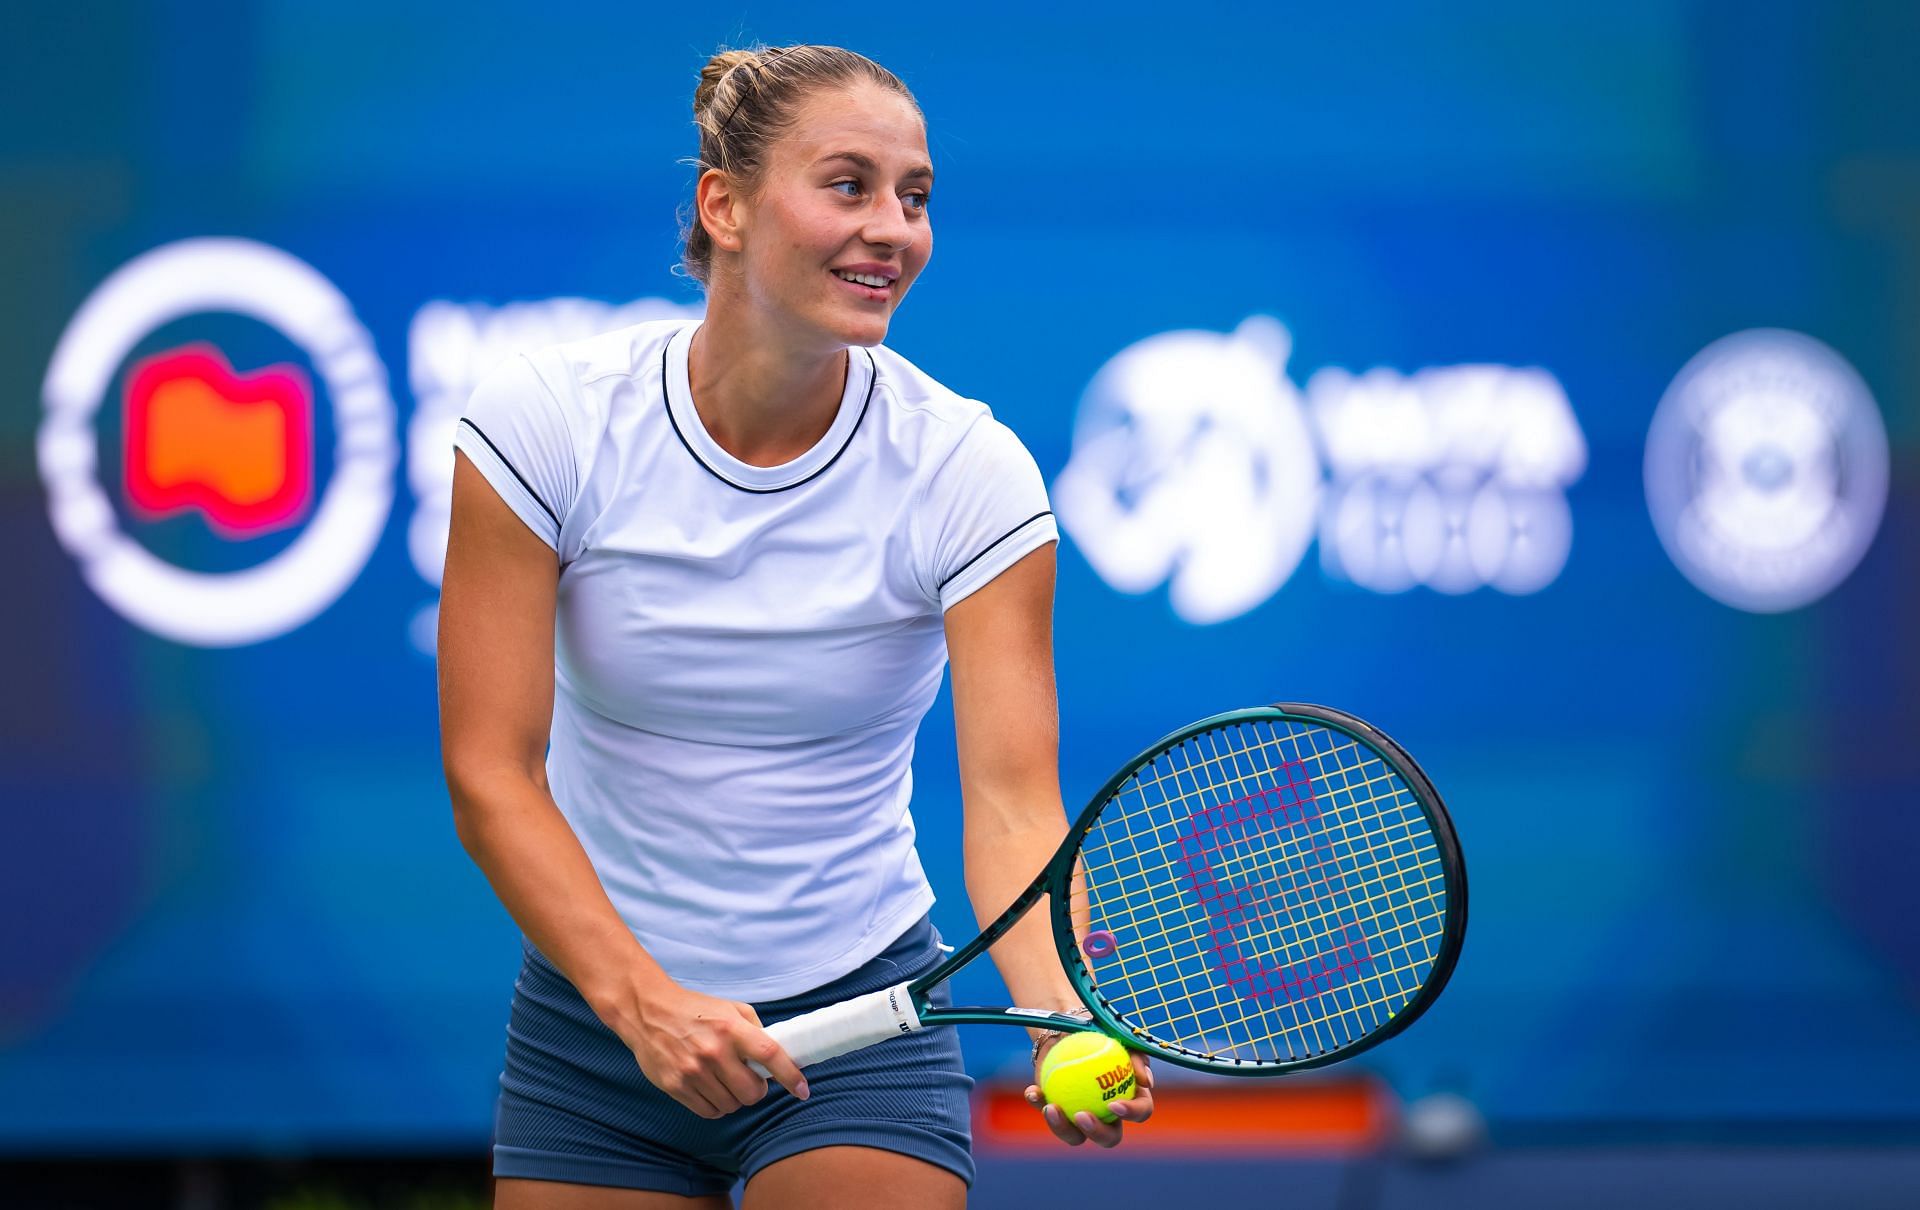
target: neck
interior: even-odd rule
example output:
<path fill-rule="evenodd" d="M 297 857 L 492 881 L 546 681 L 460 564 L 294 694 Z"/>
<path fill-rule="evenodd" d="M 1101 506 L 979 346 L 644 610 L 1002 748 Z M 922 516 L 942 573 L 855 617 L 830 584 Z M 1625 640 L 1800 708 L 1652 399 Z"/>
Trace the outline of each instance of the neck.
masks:
<path fill-rule="evenodd" d="M 708 435 L 730 455 L 751 466 L 778 466 L 801 456 L 823 438 L 836 419 L 850 366 L 847 347 L 822 340 L 818 332 L 804 334 L 786 330 L 716 291 L 689 348 L 688 375 L 694 406 Z"/>

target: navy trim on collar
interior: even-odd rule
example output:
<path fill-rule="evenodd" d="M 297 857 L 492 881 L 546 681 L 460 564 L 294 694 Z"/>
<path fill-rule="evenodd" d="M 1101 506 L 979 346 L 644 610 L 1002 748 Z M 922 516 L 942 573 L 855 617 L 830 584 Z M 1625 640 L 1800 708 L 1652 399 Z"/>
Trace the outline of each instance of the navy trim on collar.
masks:
<path fill-rule="evenodd" d="M 670 375 L 669 354 L 672 342 L 671 338 L 662 345 L 662 400 L 673 432 L 690 456 L 711 475 L 735 489 L 752 494 L 772 494 L 797 488 L 816 479 L 837 462 L 851 444 L 869 410 L 878 379 L 878 369 L 870 351 L 862 348 L 869 361 L 870 373 L 869 387 L 861 406 L 861 410 L 841 447 L 816 471 L 802 479 L 779 487 L 763 488 L 746 486 L 736 482 L 705 461 L 687 440 L 675 417 L 670 398 Z M 695 405 L 689 395 L 688 404 L 690 408 Z"/>

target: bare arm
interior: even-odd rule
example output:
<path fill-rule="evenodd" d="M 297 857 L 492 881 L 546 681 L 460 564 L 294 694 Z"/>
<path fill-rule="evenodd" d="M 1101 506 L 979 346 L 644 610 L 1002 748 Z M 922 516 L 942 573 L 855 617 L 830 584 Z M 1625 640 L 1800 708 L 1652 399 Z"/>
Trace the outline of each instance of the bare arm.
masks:
<path fill-rule="evenodd" d="M 520 928 L 569 980 L 604 1022 L 629 1045 L 651 1080 L 696 1111 L 711 1117 L 758 1099 L 766 1088 L 737 1055 L 761 1059 L 789 1089 L 803 1084 L 796 1068 L 763 1032 L 749 1007 L 691 992 L 675 984 L 633 936 L 608 898 L 583 848 L 553 800 L 546 776 L 545 754 L 553 707 L 553 657 L 558 568 L 556 553 L 524 526 L 462 453 L 456 455 L 451 521 L 439 623 L 438 656 L 443 762 L 460 840 Z"/>
<path fill-rule="evenodd" d="M 1056 850 L 1068 828 L 1058 778 L 1058 714 L 1051 641 L 1056 549 L 1051 543 L 1033 551 L 947 612 L 945 624 L 953 679 L 956 728 L 965 814 L 963 847 L 967 890 L 979 923 L 988 924 L 1022 892 Z M 1081 1007 L 1056 953 L 1047 912 L 1032 910 L 990 950 L 1016 1006 L 1062 1010 Z M 1045 1111 L 1055 1135 L 1075 1146 L 1089 1138 L 1106 1147 L 1120 1142 L 1120 1124 L 1099 1123 L 1087 1115 L 1085 1124 L 1070 1123 L 1051 1105 Z M 1153 1110 L 1144 1058 L 1135 1057 L 1144 1090 L 1121 1111 L 1122 1117 L 1143 1121 Z M 1027 1089 L 1028 1101 L 1040 1104 L 1039 1088 Z"/>
<path fill-rule="evenodd" d="M 617 982 L 659 971 L 620 920 L 580 844 L 551 799 L 544 760 L 553 705 L 552 653 L 558 568 L 556 555 L 515 517 L 463 455 L 456 455 L 455 485 L 437 645 L 444 767 L 460 840 L 525 934 L 591 1001 L 613 1001 Z"/>
<path fill-rule="evenodd" d="M 1058 780 L 1058 718 L 1052 662 L 1051 621 L 1054 569 L 1052 545 L 1034 551 L 948 611 L 945 622 L 953 682 L 956 733 L 964 806 L 963 856 L 967 889 L 978 921 L 984 926 L 996 918 L 1033 879 L 1068 830 Z M 1067 1010 L 1081 1005 L 1056 956 L 1046 912 L 1032 911 L 990 950 L 1016 1005 Z"/>

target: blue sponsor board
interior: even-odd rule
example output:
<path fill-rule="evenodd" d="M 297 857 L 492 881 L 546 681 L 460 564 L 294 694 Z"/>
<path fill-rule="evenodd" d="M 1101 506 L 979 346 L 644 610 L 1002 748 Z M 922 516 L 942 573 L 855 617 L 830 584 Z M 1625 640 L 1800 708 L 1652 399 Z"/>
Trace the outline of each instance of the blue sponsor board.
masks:
<path fill-rule="evenodd" d="M 1916 796 L 1913 517 L 1915 254 L 1916 85 L 1871 48 L 1912 43 L 1904 7 L 1624 5 L 1568 21 L 1536 5 L 1186 16 L 1143 5 L 992 21 L 903 10 L 880 24 L 826 5 L 728 19 L 612 5 L 541 18 L 451 4 L 161 8 L 124 24 L 46 13 L 4 61 L 33 115 L 0 125 L 10 207 L 2 482 L 12 567 L 0 826 L 0 1149 L 343 1148 L 469 1145 L 486 1140 L 518 947 L 514 927 L 456 841 L 439 762 L 432 644 L 455 416 L 478 375 L 515 350 L 703 306 L 674 267 L 697 67 L 719 44 L 756 39 L 846 44 L 899 71 L 928 113 L 937 250 L 887 343 L 1012 425 L 1046 474 L 1062 524 L 1057 635 L 1064 790 L 1073 805 L 1151 738 L 1215 710 L 1278 700 L 1329 701 L 1373 720 L 1412 749 L 1455 811 L 1475 887 L 1474 931 L 1446 996 L 1424 1020 L 1365 1059 L 1407 1095 L 1459 1091 L 1499 1123 L 1892 1120 L 1920 1118 L 1920 944 L 1910 926 Z M 270 455 L 169 463 L 195 419 L 254 434 L 243 383 L 278 365 L 310 392 L 311 497 L 292 529 L 222 530 L 200 512 L 143 513 L 134 484 L 223 493 L 235 516 L 281 489 Z M 913 806 L 945 934 L 969 936 L 951 713 L 944 696 L 922 728 Z M 140 368 L 209 344 L 232 375 L 180 375 L 137 444 L 125 425 Z M 1723 337 L 1798 333 L 1799 377 L 1752 366 L 1707 382 Z M 1018 1035 L 977 1029 L 966 1040 L 977 1075 L 1020 1063 Z M 992 972 L 972 969 L 955 998 L 994 1000 Z M 1713 535 L 1722 563 L 1689 554 L 1685 532 Z M 1277 979 L 1331 978 L 1349 951 Z M 272 430 L 221 448 L 271 449 Z"/>

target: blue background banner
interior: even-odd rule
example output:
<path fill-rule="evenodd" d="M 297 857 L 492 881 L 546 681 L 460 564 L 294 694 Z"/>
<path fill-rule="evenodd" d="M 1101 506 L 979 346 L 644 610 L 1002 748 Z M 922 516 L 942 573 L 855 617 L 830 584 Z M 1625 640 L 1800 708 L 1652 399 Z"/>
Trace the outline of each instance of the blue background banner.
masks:
<path fill-rule="evenodd" d="M 512 349 L 701 307 L 677 264 L 677 210 L 691 199 L 692 87 L 708 53 L 752 40 L 843 44 L 897 71 L 928 115 L 937 249 L 886 343 L 1013 426 L 1053 486 L 1063 525 L 1057 619 L 1063 783 L 1071 809 L 1153 738 L 1202 714 L 1275 700 L 1322 701 L 1362 714 L 1416 753 L 1456 814 L 1474 884 L 1473 930 L 1451 989 L 1425 1020 L 1365 1059 L 1405 1095 L 1459 1091 L 1501 1126 L 1920 1122 L 1920 946 L 1911 855 L 1920 850 L 1920 565 L 1911 535 L 1920 516 L 1920 81 L 1909 64 L 1920 21 L 1909 5 L 1623 3 L 1588 12 L 1513 2 L 1290 11 L 1126 4 L 966 16 L 797 5 L 717 19 L 687 7 L 605 5 L 558 13 L 352 2 L 27 8 L 0 19 L 0 75 L 11 82 L 0 152 L 0 528 L 9 557 L 0 794 L 0 1150 L 421 1147 L 485 1142 L 518 953 L 517 932 L 456 840 L 439 762 L 432 635 L 454 416 L 477 374 Z M 312 380 L 315 499 L 361 453 L 389 472 L 355 480 L 370 552 L 297 623 L 257 642 L 184 642 L 131 621 L 62 526 L 85 528 L 58 485 L 97 480 L 116 533 L 177 569 L 230 574 L 288 555 L 315 519 L 236 537 L 193 512 L 147 517 L 124 490 L 128 382 L 138 363 L 203 341 L 242 373 L 292 364 Z M 1803 605 L 1753 613 L 1699 588 L 1648 512 L 1648 432 L 1682 368 L 1722 336 L 1776 328 L 1816 338 L 1845 372 L 1776 364 L 1729 475 L 1766 522 L 1748 536 L 1768 549 L 1785 527 L 1855 525 L 1865 550 Z M 129 335 L 92 413 L 64 412 L 55 366 L 91 299 L 148 253 L 216 237 L 279 250 L 330 282 L 352 311 L 306 343 L 233 302 L 197 306 Z M 946 694 L 921 729 L 914 810 L 948 938 L 974 931 L 958 867 L 961 803 Z M 1017 1033 L 970 1030 L 968 1060 L 982 1076 L 1020 1065 Z M 1202 378 L 1192 397 L 1157 394 L 1126 353 Z M 1872 459 L 1821 459 L 1884 430 L 1885 511 L 1871 497 Z M 1161 550 L 1124 525 L 1152 506 L 1188 519 Z M 1684 489 L 1706 492 L 1718 440 L 1699 422 Z M 961 1002 L 1000 995 L 980 969 L 955 989 Z M 1806 416 L 1824 417 L 1804 448 L 1781 435 Z M 1271 454 L 1216 472 L 1222 446 Z M 342 437 L 359 416 L 388 442 Z"/>

